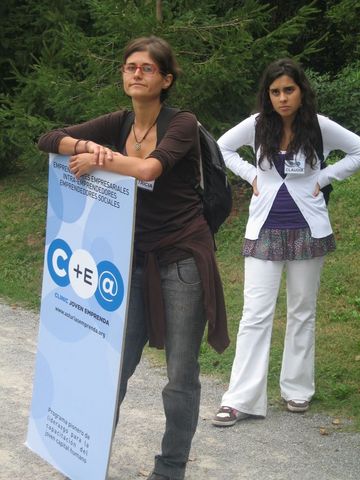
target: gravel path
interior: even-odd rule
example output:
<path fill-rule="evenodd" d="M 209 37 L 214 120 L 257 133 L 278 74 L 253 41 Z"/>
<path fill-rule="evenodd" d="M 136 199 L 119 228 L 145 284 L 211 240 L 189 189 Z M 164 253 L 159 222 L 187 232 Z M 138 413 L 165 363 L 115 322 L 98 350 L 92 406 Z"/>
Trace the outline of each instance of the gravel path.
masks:
<path fill-rule="evenodd" d="M 270 407 L 266 420 L 246 420 L 229 429 L 214 428 L 210 422 L 225 386 L 212 378 L 202 376 L 203 389 L 199 425 L 193 444 L 186 480 L 360 480 L 360 433 L 346 433 L 336 430 L 331 418 L 309 412 L 305 414 L 292 414 L 275 407 Z M 32 388 L 32 383 L 39 319 L 37 314 L 4 304 L 0 305 L 0 480 L 61 480 L 65 477 L 24 446 Z M 108 480 L 145 480 L 152 467 L 154 454 L 158 452 L 164 423 L 161 400 L 161 390 L 166 381 L 164 368 L 154 368 L 144 359 L 130 383 L 127 398 L 122 407 L 121 420 L 114 438 Z"/>

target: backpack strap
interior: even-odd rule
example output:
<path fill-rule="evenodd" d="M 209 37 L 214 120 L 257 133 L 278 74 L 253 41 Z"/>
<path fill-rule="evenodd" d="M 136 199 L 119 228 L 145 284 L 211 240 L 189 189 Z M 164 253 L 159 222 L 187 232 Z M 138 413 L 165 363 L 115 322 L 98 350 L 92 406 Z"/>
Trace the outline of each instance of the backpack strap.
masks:
<path fill-rule="evenodd" d="M 322 169 L 327 167 L 326 161 L 324 157 L 323 146 L 323 141 L 322 134 L 317 115 L 316 114 L 315 129 L 316 136 L 315 134 L 314 148 L 318 157 L 320 161 L 320 168 Z M 321 191 L 323 194 L 326 205 L 327 205 L 329 201 L 330 195 L 334 187 L 330 184 L 322 188 Z"/>
<path fill-rule="evenodd" d="M 257 122 L 255 125 L 255 134 L 254 145 L 255 153 L 254 151 L 255 155 L 255 162 L 256 160 L 256 155 L 260 145 L 259 144 L 258 131 L 257 126 Z"/>
<path fill-rule="evenodd" d="M 159 143 L 164 136 L 166 132 L 171 119 L 178 113 L 180 112 L 180 109 L 164 106 L 163 106 L 159 114 L 157 121 L 157 142 Z"/>
<path fill-rule="evenodd" d="M 326 163 L 324 158 L 323 145 L 323 141 L 322 134 L 318 120 L 318 118 L 316 114 L 315 117 L 315 137 L 314 141 L 313 146 L 318 157 L 321 163 L 321 169 L 325 168 L 326 167 Z"/>
<path fill-rule="evenodd" d="M 130 130 L 134 120 L 134 112 L 132 111 L 127 111 L 124 119 L 123 120 L 119 134 L 119 139 L 120 147 L 121 151 L 123 151 L 125 146 L 126 140 L 130 132 Z"/>

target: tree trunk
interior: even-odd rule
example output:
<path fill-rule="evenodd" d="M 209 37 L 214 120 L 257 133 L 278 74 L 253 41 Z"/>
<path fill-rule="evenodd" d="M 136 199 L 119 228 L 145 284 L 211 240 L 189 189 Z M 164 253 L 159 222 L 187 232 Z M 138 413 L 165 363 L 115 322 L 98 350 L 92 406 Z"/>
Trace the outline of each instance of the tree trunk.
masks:
<path fill-rule="evenodd" d="M 162 23 L 163 19 L 162 4 L 162 0 L 156 0 L 156 18 L 159 23 Z"/>

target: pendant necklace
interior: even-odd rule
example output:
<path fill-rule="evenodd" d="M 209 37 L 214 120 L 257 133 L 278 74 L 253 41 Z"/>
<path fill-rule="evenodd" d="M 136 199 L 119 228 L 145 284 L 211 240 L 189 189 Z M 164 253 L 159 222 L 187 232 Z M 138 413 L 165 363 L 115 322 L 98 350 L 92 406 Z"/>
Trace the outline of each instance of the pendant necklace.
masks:
<path fill-rule="evenodd" d="M 134 146 L 136 151 L 140 151 L 141 147 L 141 144 L 145 139 L 150 131 L 156 123 L 157 119 L 157 117 L 154 122 L 146 132 L 142 138 L 141 140 L 138 140 L 136 136 L 135 129 L 134 124 L 135 126 L 135 121 L 132 125 L 132 129 L 135 140 L 135 144 Z"/>

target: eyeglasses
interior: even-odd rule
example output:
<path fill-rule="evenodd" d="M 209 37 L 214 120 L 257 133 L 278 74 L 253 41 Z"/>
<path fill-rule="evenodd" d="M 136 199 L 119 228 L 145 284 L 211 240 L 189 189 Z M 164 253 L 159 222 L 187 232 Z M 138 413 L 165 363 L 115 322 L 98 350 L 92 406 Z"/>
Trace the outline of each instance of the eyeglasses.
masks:
<path fill-rule="evenodd" d="M 127 63 L 123 65 L 122 65 L 121 69 L 123 73 L 130 74 L 135 74 L 135 73 L 139 68 L 143 74 L 146 75 L 151 75 L 155 74 L 158 70 L 157 66 L 154 64 L 145 63 L 141 65 L 133 63 Z"/>

